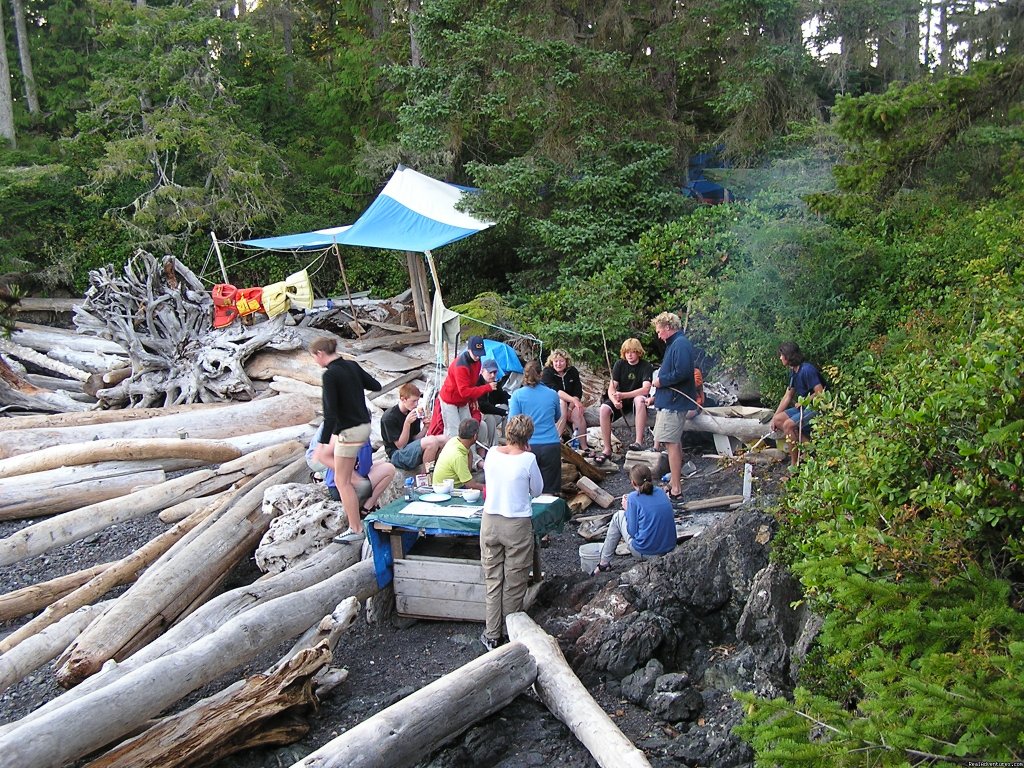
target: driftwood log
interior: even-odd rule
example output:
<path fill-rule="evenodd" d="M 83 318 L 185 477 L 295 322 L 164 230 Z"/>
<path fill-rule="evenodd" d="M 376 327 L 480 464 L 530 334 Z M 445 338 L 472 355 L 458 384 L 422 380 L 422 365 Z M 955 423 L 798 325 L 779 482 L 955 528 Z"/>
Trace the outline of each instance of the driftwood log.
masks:
<path fill-rule="evenodd" d="M 199 702 L 183 712 L 164 719 L 141 734 L 88 764 L 84 768 L 139 768 L 146 766 L 173 768 L 211 765 L 222 758 L 251 747 L 270 747 L 297 741 L 309 731 L 308 723 L 290 714 L 294 711 L 312 709 L 316 704 L 312 678 L 331 662 L 332 653 L 324 647 L 302 651 L 274 672 L 256 675 Z"/>
<path fill-rule="evenodd" d="M 207 288 L 189 269 L 171 255 L 160 261 L 141 248 L 127 263 L 120 275 L 111 267 L 90 271 L 90 285 L 81 304 L 75 308 L 74 323 L 80 332 L 114 340 L 123 345 L 131 361 L 132 375 L 113 387 L 96 392 L 101 401 L 135 407 L 252 398 L 256 393 L 243 365 L 254 352 L 268 345 L 280 348 L 295 348 L 303 345 L 284 325 L 287 314 L 250 325 L 235 323 L 223 329 L 212 328 L 213 300 Z"/>
<path fill-rule="evenodd" d="M 13 408 L 23 410 L 46 412 L 83 411 L 90 409 L 90 405 L 77 401 L 65 392 L 53 391 L 33 384 L 20 373 L 14 370 L 0 356 L 0 409 L 5 410 Z M 0 339 L 0 345 L 4 340 Z"/>
<path fill-rule="evenodd" d="M 54 377 L 42 374 L 36 374 L 28 373 L 23 376 L 29 382 L 34 385 L 50 391 L 63 391 L 68 394 L 73 398 L 81 402 L 87 402 L 84 398 L 78 396 L 86 392 L 85 383 L 76 380 L 59 377 Z"/>
<path fill-rule="evenodd" d="M 605 473 L 589 462 L 581 455 L 574 450 L 568 445 L 563 443 L 561 446 L 561 458 L 563 462 L 570 464 L 578 470 L 579 474 L 595 482 L 599 482 L 604 479 Z"/>
<path fill-rule="evenodd" d="M 90 377 L 88 372 L 49 357 L 34 350 L 4 339 L 0 339 L 0 350 L 7 355 L 52 373 L 82 382 L 86 381 Z"/>
<path fill-rule="evenodd" d="M 226 462 L 239 457 L 242 452 L 231 444 L 215 440 L 167 438 L 95 440 L 88 443 L 55 446 L 30 453 L 0 460 L 0 479 L 64 467 L 92 464 L 105 461 L 130 461 L 134 462 L 167 458 L 186 458 L 209 464 Z"/>
<path fill-rule="evenodd" d="M 297 471 L 305 472 L 305 463 L 303 457 L 250 488 L 244 488 L 219 517 L 189 541 L 183 541 L 178 551 L 152 567 L 99 619 L 80 635 L 69 650 L 56 674 L 57 680 L 65 687 L 71 687 L 98 670 L 107 660 L 124 658 L 172 623 L 219 583 L 242 557 L 252 552 L 269 524 L 269 516 L 262 514 L 263 494 L 268 487 L 293 480 Z"/>
<path fill-rule="evenodd" d="M 103 563 L 43 582 L 0 595 L 0 623 L 41 610 L 51 603 L 72 592 L 109 567 L 112 563 Z"/>
<path fill-rule="evenodd" d="M 110 355 L 125 355 L 125 349 L 115 342 L 81 334 L 72 330 L 32 323 L 17 322 L 11 336 L 11 342 L 45 353 L 56 348 Z"/>
<path fill-rule="evenodd" d="M 331 661 L 334 649 L 341 635 L 357 619 L 359 602 L 350 596 L 319 623 L 277 663 L 263 673 L 239 682 L 181 712 L 163 719 L 142 733 L 88 764 L 87 768 L 137 768 L 141 766 L 159 766 L 163 768 L 183 768 L 196 765 L 208 765 L 225 756 L 249 747 L 289 743 L 306 734 L 309 725 L 289 713 L 316 707 L 316 679 Z M 344 679 L 348 672 L 343 672 L 333 680 Z"/>
<path fill-rule="evenodd" d="M 398 768 L 416 764 L 428 753 L 460 733 L 469 726 L 501 709 L 532 685 L 537 676 L 537 665 L 524 645 L 511 643 L 483 655 L 358 724 L 295 764 L 292 768 Z"/>
<path fill-rule="evenodd" d="M 683 431 L 697 431 L 732 436 L 746 442 L 754 441 L 772 434 L 771 426 L 753 418 L 727 418 L 701 413 L 693 418 L 684 421 Z"/>
<path fill-rule="evenodd" d="M 68 594 L 46 606 L 42 613 L 0 640 L 0 654 L 5 654 L 19 643 L 80 608 L 91 603 L 115 587 L 135 579 L 140 571 L 169 549 L 173 544 L 203 520 L 213 510 L 204 508 L 198 511 L 191 517 L 177 524 L 124 558 L 111 564 L 87 582 Z"/>
<path fill-rule="evenodd" d="M 0 655 L 0 693 L 15 684 L 60 654 L 85 627 L 108 606 L 107 601 L 92 605 L 84 606 L 44 629 L 16 647 Z"/>
<path fill-rule="evenodd" d="M 611 494 L 586 477 L 580 477 L 576 483 L 579 491 L 586 495 L 601 507 L 607 509 L 614 503 L 616 498 Z"/>
<path fill-rule="evenodd" d="M 651 768 L 643 753 L 630 742 L 593 698 L 565 660 L 556 640 L 546 633 L 523 612 L 508 615 L 506 623 L 510 639 L 527 647 L 537 664 L 537 679 L 534 687 L 541 699 L 553 714 L 567 726 L 587 749 L 602 768 Z"/>
<path fill-rule="evenodd" d="M 172 653 L 201 639 L 241 615 L 259 606 L 315 587 L 342 572 L 346 572 L 359 562 L 360 547 L 332 544 L 305 563 L 283 573 L 264 576 L 253 584 L 240 587 L 213 598 L 166 632 L 117 665 L 109 665 L 76 687 L 47 702 L 17 722 L 0 725 L 0 735 L 66 706 L 115 682 L 152 661 Z M 350 593 L 360 599 L 367 598 L 377 592 L 376 581 L 373 577 L 372 588 L 366 584 Z M 359 590 L 364 587 L 371 590 L 364 594 Z"/>
<path fill-rule="evenodd" d="M 46 415 L 29 415 L 6 418 L 0 421 L 0 434 L 15 430 L 46 428 L 60 428 L 137 421 L 157 417 L 169 416 L 184 413 L 191 413 L 202 419 L 202 412 L 230 406 L 230 403 L 195 403 L 185 405 L 154 408 L 146 408 L 92 411 Z"/>
<path fill-rule="evenodd" d="M 6 479 L 0 485 L 0 520 L 10 520 L 51 515 L 112 499 L 165 482 L 166 478 L 164 471 L 152 463 L 140 462 L 103 462 L 97 465 L 62 467 Z"/>
<path fill-rule="evenodd" d="M 111 525 L 158 511 L 187 497 L 208 494 L 224 489 L 242 477 L 276 464 L 295 450 L 295 444 L 284 444 L 225 463 L 215 470 L 200 470 L 123 497 L 88 505 L 23 528 L 0 541 L 0 565 L 7 565 L 37 555 L 105 529 Z"/>
<path fill-rule="evenodd" d="M 37 428 L 0 432 L 0 458 L 6 458 L 53 446 L 110 439 L 177 438 L 183 434 L 190 438 L 218 439 L 308 423 L 316 417 L 317 405 L 302 395 L 283 395 L 274 397 L 207 410 L 198 415 L 189 411 L 173 415 L 156 417 L 124 423 L 94 424 L 56 428 Z"/>
<path fill-rule="evenodd" d="M 364 599 L 377 590 L 372 561 L 364 561 L 312 587 L 263 604 L 228 622 L 196 642 L 142 666 L 101 688 L 38 716 L 13 723 L 0 734 L 0 765 L 40 768 L 58 768 L 134 732 L 150 719 L 188 694 L 254 658 L 260 653 L 302 633 L 348 596 Z"/>
<path fill-rule="evenodd" d="M 251 379 L 270 381 L 276 377 L 281 376 L 299 381 L 311 386 L 320 388 L 323 372 L 304 348 L 286 351 L 262 350 L 254 353 L 245 365 L 245 371 Z"/>

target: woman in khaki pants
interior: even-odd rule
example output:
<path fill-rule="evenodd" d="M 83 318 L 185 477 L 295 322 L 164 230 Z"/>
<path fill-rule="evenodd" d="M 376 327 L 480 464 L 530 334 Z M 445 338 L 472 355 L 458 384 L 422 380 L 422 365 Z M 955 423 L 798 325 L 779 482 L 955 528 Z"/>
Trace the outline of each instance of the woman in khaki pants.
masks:
<path fill-rule="evenodd" d="M 534 431 L 533 419 L 523 413 L 510 418 L 506 426 L 506 445 L 493 448 L 488 452 L 484 463 L 485 483 L 487 490 L 482 519 L 480 543 L 485 586 L 486 628 L 480 639 L 487 650 L 497 647 L 502 639 L 504 617 L 522 609 L 533 557 L 534 537 L 532 523 L 532 498 L 542 492 L 543 481 L 535 456 L 530 452 L 528 443 Z"/>

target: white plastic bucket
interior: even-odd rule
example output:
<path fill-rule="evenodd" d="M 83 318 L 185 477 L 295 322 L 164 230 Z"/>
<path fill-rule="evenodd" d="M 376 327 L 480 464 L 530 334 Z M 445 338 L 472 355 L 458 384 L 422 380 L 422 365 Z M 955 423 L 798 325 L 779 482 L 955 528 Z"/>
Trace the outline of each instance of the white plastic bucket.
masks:
<path fill-rule="evenodd" d="M 579 551 L 581 570 L 585 573 L 591 574 L 599 564 L 601 552 L 603 545 L 602 543 L 588 543 L 580 546 Z"/>

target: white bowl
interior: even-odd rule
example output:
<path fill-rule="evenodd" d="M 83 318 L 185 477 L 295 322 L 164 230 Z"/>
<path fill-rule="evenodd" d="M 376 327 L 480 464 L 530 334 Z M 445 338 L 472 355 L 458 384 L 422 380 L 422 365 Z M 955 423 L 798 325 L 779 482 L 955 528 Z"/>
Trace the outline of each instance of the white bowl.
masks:
<path fill-rule="evenodd" d="M 432 487 L 434 494 L 446 494 L 450 493 L 447 483 L 443 483 L 439 484 L 434 484 Z"/>
<path fill-rule="evenodd" d="M 473 503 L 477 502 L 480 498 L 481 494 L 480 490 L 476 489 L 465 489 L 463 492 L 463 497 L 466 502 Z"/>

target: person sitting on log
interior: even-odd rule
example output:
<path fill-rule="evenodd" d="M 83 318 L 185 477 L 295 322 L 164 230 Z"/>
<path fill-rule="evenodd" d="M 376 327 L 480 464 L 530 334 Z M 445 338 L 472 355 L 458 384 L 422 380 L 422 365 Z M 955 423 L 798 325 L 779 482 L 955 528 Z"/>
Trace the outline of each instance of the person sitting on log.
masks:
<path fill-rule="evenodd" d="M 780 430 L 784 433 L 792 467 L 799 463 L 799 444 L 809 439 L 812 421 L 817 412 L 800 404 L 799 398 L 815 398 L 827 388 L 818 367 L 806 360 L 799 346 L 794 342 L 789 341 L 781 344 L 778 350 L 780 362 L 790 370 L 789 383 L 772 419 L 771 426 L 773 430 Z"/>
<path fill-rule="evenodd" d="M 550 354 L 541 375 L 542 383 L 557 393 L 560 402 L 561 416 L 558 426 L 560 434 L 567 424 L 571 424 L 575 433 L 579 438 L 580 453 L 591 458 L 593 454 L 588 445 L 586 420 L 582 401 L 583 391 L 581 379 L 578 371 L 572 364 L 568 353 L 563 349 L 555 349 Z"/>
<path fill-rule="evenodd" d="M 458 435 L 449 440 L 439 454 L 434 469 L 432 483 L 439 484 L 450 479 L 454 481 L 454 487 L 485 490 L 484 484 L 475 481 L 470 467 L 471 456 L 470 447 L 475 444 L 479 431 L 479 422 L 472 418 L 466 418 L 460 423 Z"/>
<path fill-rule="evenodd" d="M 380 508 L 377 502 L 384 490 L 389 487 L 397 471 L 394 465 L 388 462 L 374 462 L 372 445 L 367 441 L 360 450 L 352 478 L 352 484 L 360 498 L 365 497 L 359 509 L 360 516 L 365 517 Z M 328 469 L 325 473 L 324 481 L 332 500 L 341 501 L 340 494 L 336 486 L 333 470 Z"/>
<path fill-rule="evenodd" d="M 381 435 L 389 461 L 398 469 L 416 472 L 433 461 L 446 442 L 444 437 L 428 435 L 426 425 L 423 419 L 423 409 L 419 407 L 421 392 L 417 386 L 411 382 L 402 385 L 399 390 L 399 399 L 397 404 L 384 413 L 380 422 Z"/>
<path fill-rule="evenodd" d="M 644 350 L 640 340 L 630 337 L 620 347 L 620 358 L 613 367 L 606 397 L 602 401 L 599 414 L 603 445 L 603 453 L 596 458 L 596 464 L 603 464 L 611 456 L 611 426 L 614 421 L 630 412 L 634 414 L 635 440 L 626 450 L 642 451 L 648 416 L 647 410 L 653 377 L 653 366 L 647 361 L 643 360 Z"/>
<path fill-rule="evenodd" d="M 352 484 L 356 490 L 358 498 L 362 501 L 359 515 L 363 517 L 378 509 L 377 500 L 391 482 L 396 473 L 395 467 L 388 462 L 374 462 L 372 445 L 368 439 L 360 449 L 352 477 Z M 340 502 L 341 498 L 336 482 L 334 470 L 316 461 L 314 456 L 323 428 L 322 423 L 311 441 L 306 453 L 306 461 L 312 472 L 322 474 L 322 479 L 331 499 Z"/>
<path fill-rule="evenodd" d="M 611 570 L 611 560 L 620 541 L 624 541 L 632 554 L 642 559 L 664 554 L 673 550 L 676 544 L 676 533 L 672 503 L 662 488 L 655 488 L 650 466 L 637 464 L 630 469 L 629 477 L 634 490 L 622 498 L 622 509 L 613 515 L 602 548 L 599 562 L 592 575 Z"/>
<path fill-rule="evenodd" d="M 337 340 L 331 337 L 321 337 L 313 340 L 308 349 L 317 364 L 324 369 L 322 384 L 323 428 L 319 444 L 314 454 L 315 459 L 335 472 L 338 487 L 348 520 L 348 529 L 336 539 L 346 543 L 359 541 L 365 538 L 359 513 L 359 500 L 351 481 L 357 455 L 370 434 L 371 421 L 363 390 L 380 391 L 383 386 L 354 361 L 344 359 L 337 350 Z"/>

